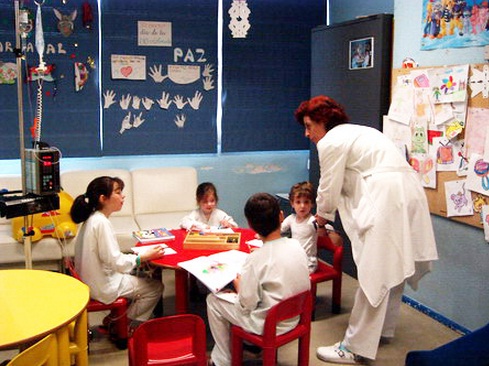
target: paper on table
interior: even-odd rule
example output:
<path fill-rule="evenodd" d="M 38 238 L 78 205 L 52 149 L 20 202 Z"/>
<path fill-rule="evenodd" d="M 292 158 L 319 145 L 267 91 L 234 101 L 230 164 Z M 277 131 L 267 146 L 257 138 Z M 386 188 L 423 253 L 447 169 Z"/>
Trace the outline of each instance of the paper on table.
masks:
<path fill-rule="evenodd" d="M 262 247 L 263 245 L 263 241 L 258 239 L 253 239 L 248 241 L 247 240 L 246 244 L 249 245 L 257 247 Z"/>
<path fill-rule="evenodd" d="M 161 243 L 157 244 L 149 245 L 145 245 L 134 247 L 131 248 L 132 251 L 137 254 L 141 254 L 143 253 L 150 248 L 158 246 L 160 246 L 164 248 L 164 255 L 169 255 L 178 253 L 173 249 L 169 247 L 165 244 Z"/>
<path fill-rule="evenodd" d="M 214 294 L 217 296 L 217 297 L 231 303 L 235 303 L 237 301 L 238 295 L 237 293 L 231 290 L 222 290 Z"/>

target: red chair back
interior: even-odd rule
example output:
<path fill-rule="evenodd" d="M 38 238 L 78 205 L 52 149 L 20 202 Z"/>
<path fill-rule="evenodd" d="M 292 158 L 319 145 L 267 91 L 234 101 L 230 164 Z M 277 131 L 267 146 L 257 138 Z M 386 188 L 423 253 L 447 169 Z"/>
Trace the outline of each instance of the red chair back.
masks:
<path fill-rule="evenodd" d="M 265 320 L 263 335 L 250 334 L 240 327 L 233 325 L 231 329 L 232 335 L 232 365 L 237 366 L 242 364 L 242 344 L 243 340 L 253 343 L 263 349 L 263 366 L 270 366 L 276 364 L 276 353 L 278 348 L 298 338 L 299 340 L 298 365 L 306 366 L 309 362 L 309 351 L 311 324 L 312 302 L 312 296 L 310 291 L 308 290 L 281 301 L 270 309 Z M 278 335 L 276 333 L 278 322 L 300 316 L 298 325 L 295 328 L 284 334 Z"/>
<path fill-rule="evenodd" d="M 206 331 L 205 324 L 202 318 L 193 314 L 182 314 L 152 319 L 141 324 L 135 331 L 129 341 L 128 348 L 129 366 L 156 365 L 165 365 L 169 366 L 178 365 L 194 365 L 207 366 L 206 345 Z"/>

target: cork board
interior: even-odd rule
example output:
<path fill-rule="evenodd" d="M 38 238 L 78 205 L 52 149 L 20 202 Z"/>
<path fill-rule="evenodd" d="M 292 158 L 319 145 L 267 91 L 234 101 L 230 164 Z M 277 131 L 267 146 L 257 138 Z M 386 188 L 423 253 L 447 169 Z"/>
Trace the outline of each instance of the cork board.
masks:
<path fill-rule="evenodd" d="M 440 216 L 445 217 L 451 220 L 459 222 L 483 229 L 480 213 L 476 212 L 470 216 L 457 216 L 447 217 L 447 209 L 445 195 L 445 182 L 462 179 L 455 172 L 437 171 L 437 189 L 425 188 L 425 192 L 427 197 L 430 210 L 431 213 Z M 483 108 L 489 108 L 489 98 L 483 98 L 482 93 L 480 93 L 472 98 L 469 93 L 468 107 Z M 409 74 L 412 69 L 393 69 L 392 78 L 392 83 L 391 92 L 393 89 L 396 81 L 398 77 L 407 74 Z M 472 69 L 475 68 L 479 70 L 483 69 L 484 64 L 471 64 L 469 70 L 469 76 L 472 75 Z M 471 192 L 473 202 L 480 194 L 473 192 Z M 489 204 L 489 196 L 484 196 L 486 204 Z M 437 67 L 430 67 L 431 69 Z"/>

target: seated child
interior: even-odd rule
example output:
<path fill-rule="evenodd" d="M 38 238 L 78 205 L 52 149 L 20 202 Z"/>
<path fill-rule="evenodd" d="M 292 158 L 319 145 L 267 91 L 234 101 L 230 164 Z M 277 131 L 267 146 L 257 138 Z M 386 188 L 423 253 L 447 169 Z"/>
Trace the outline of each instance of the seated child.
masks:
<path fill-rule="evenodd" d="M 143 263 L 164 256 L 164 247 L 156 246 L 139 255 L 133 254 L 125 254 L 121 252 L 113 227 L 109 220 L 109 215 L 122 209 L 125 197 L 123 193 L 124 184 L 122 179 L 103 176 L 94 179 L 89 184 L 86 192 L 75 199 L 70 213 L 73 221 L 77 223 L 83 223 L 76 238 L 75 253 L 75 266 L 83 282 L 89 286 L 91 298 L 106 304 L 112 303 L 119 297 L 124 297 L 132 300 L 127 315 L 133 328 L 140 323 L 149 319 L 162 296 L 163 286 L 161 280 L 139 277 L 129 274 Z"/>
<path fill-rule="evenodd" d="M 223 211 L 217 208 L 218 198 L 216 187 L 211 182 L 204 182 L 197 187 L 196 194 L 196 200 L 199 207 L 186 216 L 181 220 L 180 227 L 189 230 L 199 230 L 208 229 L 211 227 L 230 228 L 238 226 L 231 216 L 230 216 Z"/>
<path fill-rule="evenodd" d="M 217 366 L 231 365 L 230 325 L 235 324 L 252 333 L 262 334 L 265 320 L 268 310 L 282 300 L 310 289 L 310 283 L 306 253 L 295 239 L 281 237 L 280 224 L 283 219 L 283 214 L 275 197 L 267 193 L 257 193 L 250 197 L 245 206 L 244 213 L 250 227 L 258 233 L 263 243 L 262 247 L 250 253 L 241 270 L 241 274 L 237 276 L 233 283 L 238 295 L 235 303 L 231 303 L 218 297 L 211 292 L 207 298 L 207 312 L 210 328 L 215 344 L 211 353 L 211 361 Z M 294 328 L 298 320 L 294 319 L 281 322 L 277 328 L 277 333 L 282 334 Z"/>
<path fill-rule="evenodd" d="M 308 257 L 308 263 L 309 273 L 315 272 L 317 268 L 317 227 L 315 217 L 311 212 L 314 202 L 314 192 L 313 185 L 309 182 L 302 182 L 294 185 L 291 189 L 289 195 L 290 204 L 295 212 L 285 218 L 281 225 L 281 230 L 282 234 L 286 233 L 290 231 L 291 237 L 297 240 L 305 250 Z"/>

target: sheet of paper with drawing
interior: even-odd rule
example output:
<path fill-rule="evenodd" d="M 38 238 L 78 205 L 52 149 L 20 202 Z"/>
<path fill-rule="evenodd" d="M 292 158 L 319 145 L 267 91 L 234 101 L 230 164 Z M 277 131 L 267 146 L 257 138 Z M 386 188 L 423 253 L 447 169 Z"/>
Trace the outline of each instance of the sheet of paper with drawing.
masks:
<path fill-rule="evenodd" d="M 230 250 L 228 251 L 221 252 L 207 256 L 203 256 L 190 260 L 177 263 L 180 267 L 186 270 L 193 275 L 205 285 L 212 293 L 217 293 L 234 280 L 241 269 L 249 254 L 247 253 L 236 250 Z"/>

